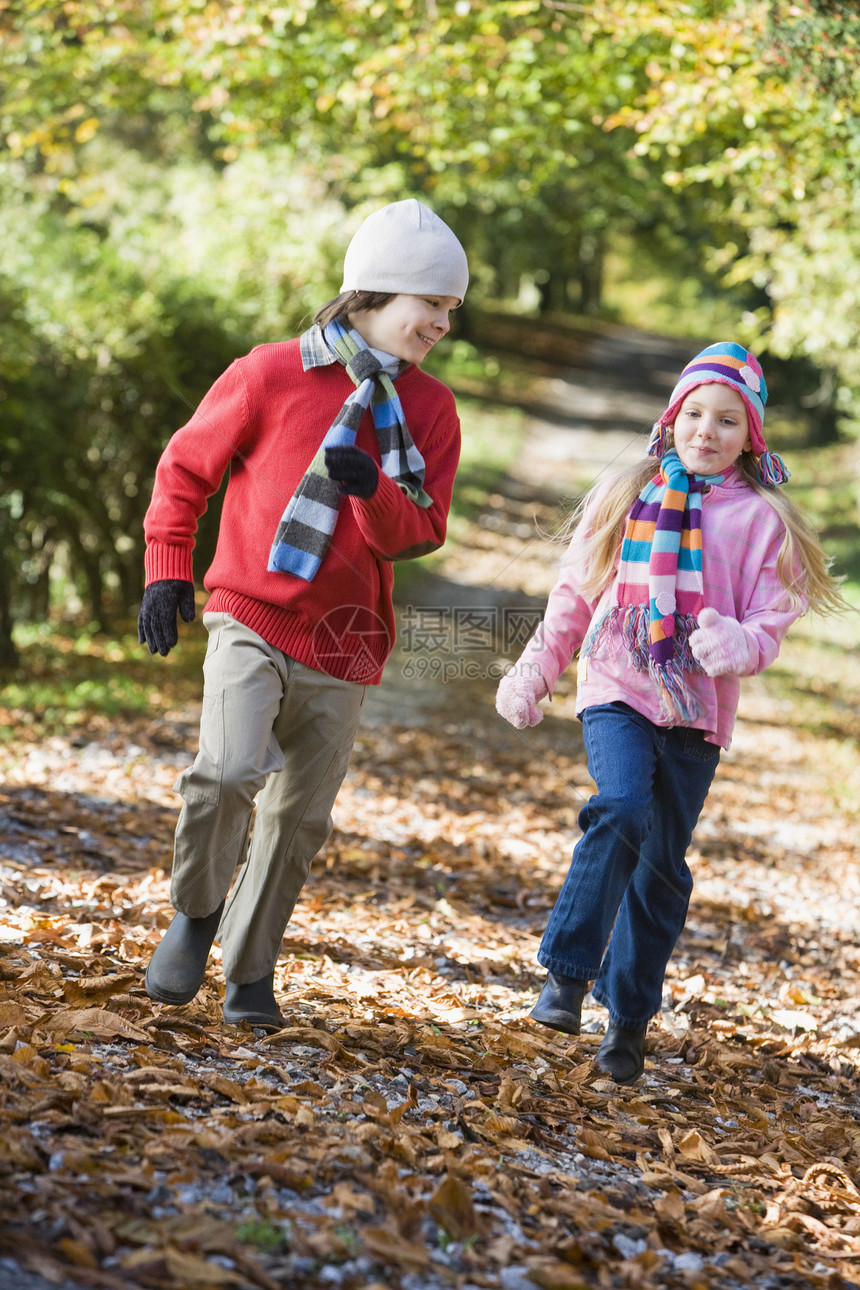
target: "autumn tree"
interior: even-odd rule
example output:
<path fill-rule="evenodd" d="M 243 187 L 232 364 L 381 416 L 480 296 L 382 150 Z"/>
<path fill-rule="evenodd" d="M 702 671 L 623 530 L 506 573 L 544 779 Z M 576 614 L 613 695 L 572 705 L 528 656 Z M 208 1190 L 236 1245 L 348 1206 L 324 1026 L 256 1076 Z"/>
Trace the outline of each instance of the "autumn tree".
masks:
<path fill-rule="evenodd" d="M 627 104 L 609 124 L 636 131 L 635 152 L 660 171 L 667 191 L 719 206 L 704 263 L 725 285 L 754 287 L 761 299 L 743 320 L 746 339 L 778 356 L 808 360 L 822 375 L 812 421 L 819 442 L 835 434 L 836 410 L 860 417 L 860 360 L 854 338 L 860 325 L 860 291 L 855 274 L 845 270 L 860 258 L 857 212 L 860 201 L 860 177 L 857 173 L 860 15 L 854 5 L 827 0 L 785 3 L 665 6 L 646 2 L 624 6 L 626 18 L 638 28 L 668 36 L 663 59 L 648 64 L 650 84 L 645 95 Z M 594 4 L 606 23 L 618 6 Z"/>

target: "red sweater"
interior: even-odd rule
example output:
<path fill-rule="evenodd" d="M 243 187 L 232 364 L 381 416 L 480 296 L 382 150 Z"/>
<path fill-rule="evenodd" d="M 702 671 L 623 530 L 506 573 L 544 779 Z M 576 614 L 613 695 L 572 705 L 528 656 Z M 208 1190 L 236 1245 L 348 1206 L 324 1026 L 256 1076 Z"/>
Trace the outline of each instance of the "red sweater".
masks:
<path fill-rule="evenodd" d="M 419 509 L 381 469 L 378 489 L 370 499 L 345 496 L 331 544 L 313 582 L 266 569 L 270 550 L 283 511 L 354 385 L 341 363 L 303 371 L 298 340 L 259 346 L 232 364 L 207 393 L 191 420 L 172 436 L 159 462 L 152 499 L 144 520 L 146 584 L 163 579 L 193 580 L 192 556 L 198 520 L 229 466 L 230 477 L 224 500 L 215 557 L 203 580 L 210 595 L 205 610 L 226 612 L 295 659 L 315 669 L 360 684 L 378 684 L 395 638 L 392 561 L 424 554 L 443 545 L 460 444 L 460 428 L 453 395 L 446 386 L 412 364 L 397 380 L 396 387 L 412 437 L 426 464 L 425 487 L 434 504 Z M 358 428 L 357 445 L 380 462 L 375 429 L 369 411 Z"/>

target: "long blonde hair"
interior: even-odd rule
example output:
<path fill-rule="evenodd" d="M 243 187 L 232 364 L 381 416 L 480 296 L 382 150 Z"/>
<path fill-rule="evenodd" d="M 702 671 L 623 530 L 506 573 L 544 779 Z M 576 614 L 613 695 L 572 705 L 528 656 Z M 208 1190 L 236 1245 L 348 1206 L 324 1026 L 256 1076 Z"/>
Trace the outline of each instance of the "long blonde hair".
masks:
<path fill-rule="evenodd" d="M 617 567 L 619 548 L 631 506 L 644 487 L 655 475 L 659 464 L 652 458 L 647 458 L 614 476 L 607 483 L 598 483 L 581 499 L 560 535 L 568 538 L 577 533 L 577 560 L 586 572 L 580 589 L 585 599 L 597 599 L 611 582 Z M 784 525 L 785 535 L 777 560 L 777 573 L 786 590 L 787 607 L 827 615 L 853 608 L 841 593 L 840 586 L 844 579 L 833 577 L 830 572 L 831 561 L 824 551 L 813 527 L 799 509 L 779 489 L 763 487 L 757 480 L 752 453 L 743 452 L 737 464 L 747 486 L 774 508 Z M 671 435 L 669 431 L 667 449 L 671 448 Z"/>

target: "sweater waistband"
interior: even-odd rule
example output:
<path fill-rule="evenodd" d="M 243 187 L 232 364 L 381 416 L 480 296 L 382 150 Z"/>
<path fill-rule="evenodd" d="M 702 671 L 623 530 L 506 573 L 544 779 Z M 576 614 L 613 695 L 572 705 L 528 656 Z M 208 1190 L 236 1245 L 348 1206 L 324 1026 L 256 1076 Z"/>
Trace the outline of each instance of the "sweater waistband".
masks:
<path fill-rule="evenodd" d="M 379 685 L 383 669 L 394 643 L 393 634 L 379 616 L 374 614 L 355 631 L 353 606 L 332 610 L 317 623 L 310 623 L 296 612 L 261 602 L 234 590 L 217 587 L 206 604 L 204 612 L 225 612 L 261 636 L 267 643 L 314 670 L 360 685 Z"/>

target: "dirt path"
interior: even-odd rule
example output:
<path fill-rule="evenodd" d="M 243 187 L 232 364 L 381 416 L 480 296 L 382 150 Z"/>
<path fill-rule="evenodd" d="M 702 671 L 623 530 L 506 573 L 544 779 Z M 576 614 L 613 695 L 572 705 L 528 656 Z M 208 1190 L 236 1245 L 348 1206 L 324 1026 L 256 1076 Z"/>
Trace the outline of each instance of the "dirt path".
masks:
<path fill-rule="evenodd" d="M 612 1286 L 786 1290 L 853 1285 L 860 1265 L 860 1019 L 855 716 L 826 702 L 828 722 L 809 732 L 803 697 L 749 684 L 734 746 L 723 762 L 691 850 L 697 885 L 688 926 L 670 968 L 662 1012 L 651 1028 L 647 1073 L 632 1090 L 602 1080 L 591 1062 L 606 1016 L 587 1005 L 585 1033 L 577 1041 L 539 1028 L 526 1018 L 542 977 L 534 952 L 578 834 L 577 812 L 591 791 L 568 678 L 540 726 L 518 734 L 493 711 L 499 670 L 518 653 L 546 600 L 559 550 L 535 529 L 554 530 L 563 497 L 630 452 L 678 367 L 670 344 L 617 331 L 593 343 L 572 335 L 562 369 L 533 354 L 528 440 L 511 474 L 400 599 L 400 640 L 381 688 L 372 694 L 328 844 L 289 927 L 276 977 L 287 1025 L 276 1037 L 222 1026 L 218 954 L 199 998 L 182 1010 L 153 1007 L 141 988 L 142 967 L 169 917 L 166 870 L 177 803 L 170 786 L 194 749 L 196 690 L 170 713 L 42 742 L 25 732 L 0 763 L 0 885 L 6 903 L 0 950 L 0 1280 L 25 1265 L 33 1290 L 61 1281 L 96 1288 L 406 1290 L 568 1290 Z"/>

